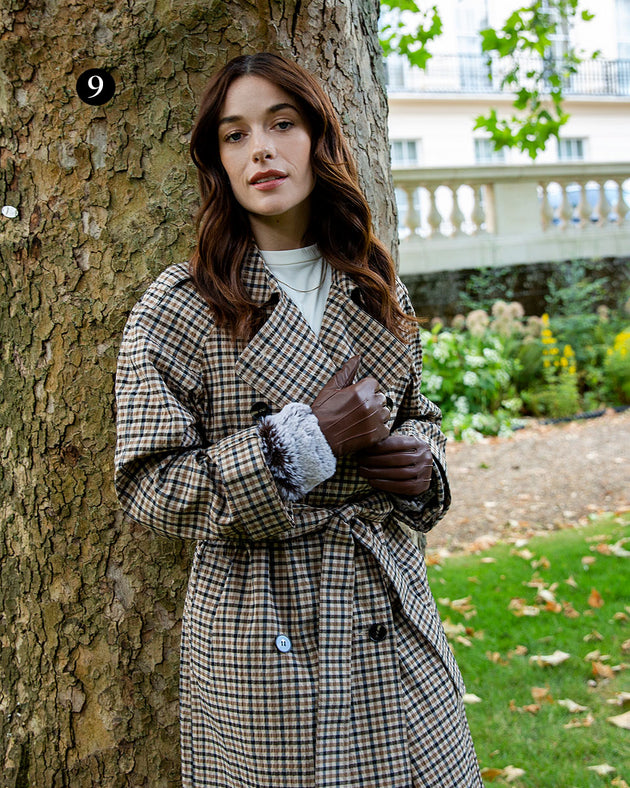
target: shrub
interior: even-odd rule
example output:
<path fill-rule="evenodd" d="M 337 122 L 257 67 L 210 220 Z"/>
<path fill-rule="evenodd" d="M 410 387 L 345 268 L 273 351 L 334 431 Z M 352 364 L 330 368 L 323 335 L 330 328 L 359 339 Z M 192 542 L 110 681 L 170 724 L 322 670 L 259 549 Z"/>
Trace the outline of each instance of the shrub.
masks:
<path fill-rule="evenodd" d="M 613 403 L 621 405 L 630 404 L 630 327 L 616 335 L 614 340 L 613 347 L 608 349 L 604 365 L 604 389 Z"/>
<path fill-rule="evenodd" d="M 525 317 L 521 305 L 500 300 L 495 302 L 490 312 L 476 308 L 466 316 L 457 315 L 449 329 L 437 321 L 431 331 L 422 332 L 425 359 L 424 368 L 424 389 L 428 397 L 442 408 L 444 432 L 457 439 L 474 440 L 484 435 L 506 434 L 522 423 L 522 416 L 561 418 L 568 417 L 592 406 L 630 404 L 630 328 L 615 334 L 610 330 L 619 323 L 619 316 L 601 307 L 594 315 L 556 318 L 546 314 L 541 317 Z M 566 341 L 566 336 L 576 336 L 577 347 Z"/>

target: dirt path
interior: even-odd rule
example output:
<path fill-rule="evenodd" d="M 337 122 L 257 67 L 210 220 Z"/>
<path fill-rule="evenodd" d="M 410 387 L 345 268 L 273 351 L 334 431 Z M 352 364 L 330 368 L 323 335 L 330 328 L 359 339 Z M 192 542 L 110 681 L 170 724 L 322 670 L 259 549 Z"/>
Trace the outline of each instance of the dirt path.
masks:
<path fill-rule="evenodd" d="M 626 510 L 630 508 L 630 411 L 616 413 L 611 411 L 602 417 L 556 425 L 536 425 L 517 432 L 511 438 L 490 438 L 473 445 L 450 442 L 447 451 L 453 499 L 451 508 L 443 520 L 427 536 L 427 552 L 442 548 L 457 549 L 488 536 L 492 538 L 524 537 L 541 530 L 551 530 L 568 521 L 576 521 L 593 512 Z"/>

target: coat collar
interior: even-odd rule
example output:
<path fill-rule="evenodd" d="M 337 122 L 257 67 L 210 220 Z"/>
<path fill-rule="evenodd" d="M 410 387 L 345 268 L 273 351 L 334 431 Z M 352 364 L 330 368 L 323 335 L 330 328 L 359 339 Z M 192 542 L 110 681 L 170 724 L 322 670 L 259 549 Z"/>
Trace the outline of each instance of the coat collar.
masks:
<path fill-rule="evenodd" d="M 359 353 L 362 360 L 355 381 L 370 374 L 379 381 L 380 390 L 385 392 L 394 388 L 409 372 L 412 362 L 410 349 L 353 301 L 359 288 L 349 275 L 334 269 L 320 334 L 316 336 L 298 308 L 284 292 L 267 268 L 259 252 L 254 249 L 245 260 L 242 272 L 244 282 L 253 300 L 261 305 L 277 301 L 268 319 L 245 347 L 237 360 L 236 371 L 240 378 L 255 389 L 259 395 L 279 408 L 290 402 L 312 402 L 323 386 L 348 358 Z"/>

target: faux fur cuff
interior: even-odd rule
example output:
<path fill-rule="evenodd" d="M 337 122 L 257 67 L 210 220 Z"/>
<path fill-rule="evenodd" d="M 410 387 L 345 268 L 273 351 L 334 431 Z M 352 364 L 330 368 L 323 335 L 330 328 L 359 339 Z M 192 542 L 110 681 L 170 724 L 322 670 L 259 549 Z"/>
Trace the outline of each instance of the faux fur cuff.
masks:
<path fill-rule="evenodd" d="M 316 417 L 308 405 L 300 403 L 289 403 L 278 413 L 262 418 L 258 425 L 264 456 L 283 498 L 290 501 L 297 501 L 305 496 L 312 489 L 333 475 L 336 469 L 336 459 L 320 428 Z"/>

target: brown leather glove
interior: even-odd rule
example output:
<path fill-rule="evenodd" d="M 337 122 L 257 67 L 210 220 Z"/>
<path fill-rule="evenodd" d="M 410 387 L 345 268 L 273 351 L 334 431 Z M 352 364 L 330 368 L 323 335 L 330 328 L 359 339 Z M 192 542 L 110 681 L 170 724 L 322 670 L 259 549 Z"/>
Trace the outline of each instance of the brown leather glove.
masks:
<path fill-rule="evenodd" d="M 348 360 L 323 388 L 312 403 L 311 408 L 318 420 L 320 428 L 335 455 L 339 456 L 370 447 L 389 435 L 389 430 L 386 424 L 391 414 L 386 405 L 386 397 L 377 391 L 377 381 L 369 376 L 351 384 L 362 358 L 358 355 Z"/>
<path fill-rule="evenodd" d="M 429 488 L 432 474 L 433 460 L 429 444 L 413 436 L 393 434 L 369 450 L 359 453 L 356 458 L 359 465 L 358 473 L 374 488 L 395 494 L 416 496 Z"/>

